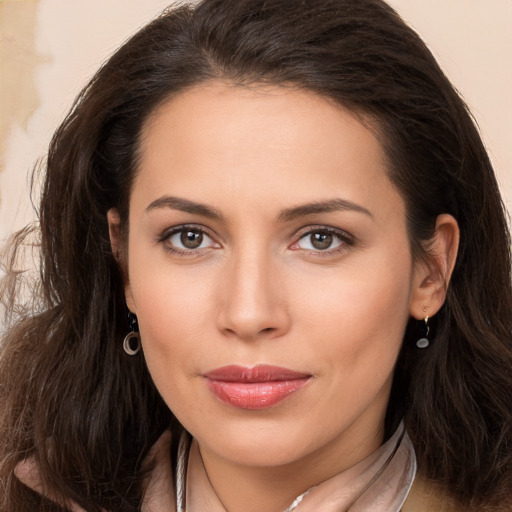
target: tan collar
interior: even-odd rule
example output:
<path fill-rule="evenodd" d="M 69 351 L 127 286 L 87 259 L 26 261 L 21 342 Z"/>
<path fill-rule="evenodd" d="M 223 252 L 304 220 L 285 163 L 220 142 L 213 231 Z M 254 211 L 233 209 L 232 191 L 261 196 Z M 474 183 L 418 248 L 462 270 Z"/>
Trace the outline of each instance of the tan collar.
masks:
<path fill-rule="evenodd" d="M 463 508 L 457 504 L 457 501 L 452 497 L 438 484 L 418 475 L 415 480 L 407 499 L 402 509 L 402 512 L 463 512 Z"/>

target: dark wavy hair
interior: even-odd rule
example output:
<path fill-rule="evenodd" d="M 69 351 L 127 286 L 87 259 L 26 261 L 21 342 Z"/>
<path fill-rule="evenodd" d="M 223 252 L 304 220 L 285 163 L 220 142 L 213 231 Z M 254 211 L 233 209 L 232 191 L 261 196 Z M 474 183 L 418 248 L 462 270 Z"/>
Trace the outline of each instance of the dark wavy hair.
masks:
<path fill-rule="evenodd" d="M 39 215 L 40 273 L 37 307 L 29 314 L 16 314 L 17 290 L 14 263 L 27 236 L 22 233 L 12 242 L 8 272 L 2 286 L 6 317 L 0 357 L 0 509 L 4 512 L 35 510 L 62 510 L 21 485 L 13 475 L 15 464 L 31 455 L 38 464 L 45 484 L 64 500 L 72 499 L 89 511 L 138 511 L 143 491 L 141 461 L 156 438 L 170 425 L 179 428 L 155 388 L 143 359 L 125 355 L 121 342 L 128 329 L 122 279 L 111 250 L 106 215 L 109 208 L 118 208 L 126 231 L 131 184 L 137 169 L 141 127 L 160 104 L 183 90 L 208 81 L 221 80 L 241 86 L 271 84 L 310 90 L 369 119 L 386 152 L 390 177 L 406 202 L 411 251 L 417 259 L 425 255 L 439 213 L 454 215 L 461 229 L 460 249 L 444 306 L 434 319 L 435 342 L 427 351 L 416 351 L 409 341 L 413 325 L 407 330 L 397 366 L 386 422 L 388 434 L 403 416 L 416 450 L 421 473 L 449 489 L 466 508 L 510 504 L 512 467 L 512 305 L 510 240 L 504 211 L 493 170 L 470 113 L 421 40 L 382 0 L 204 0 L 196 6 L 185 5 L 168 10 L 132 37 L 107 61 L 81 93 L 69 114 L 54 135 L 47 155 Z"/>

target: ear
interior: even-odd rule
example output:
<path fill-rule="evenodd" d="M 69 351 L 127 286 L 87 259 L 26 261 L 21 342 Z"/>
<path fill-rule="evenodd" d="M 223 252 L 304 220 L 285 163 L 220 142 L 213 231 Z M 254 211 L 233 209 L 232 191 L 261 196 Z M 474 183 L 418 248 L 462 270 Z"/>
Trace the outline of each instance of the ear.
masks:
<path fill-rule="evenodd" d="M 426 259 L 415 263 L 412 293 L 410 307 L 410 315 L 418 320 L 423 319 L 427 316 L 431 317 L 435 315 L 444 303 L 449 282 L 456 260 L 458 249 L 460 233 L 458 224 L 454 217 L 448 214 L 442 214 L 437 217 L 434 238 L 428 244 Z"/>
<path fill-rule="evenodd" d="M 123 280 L 125 292 L 125 297 L 128 308 L 132 313 L 136 313 L 129 280 L 128 266 L 126 257 L 127 249 L 124 245 L 122 234 L 121 219 L 118 210 L 113 208 L 107 211 L 107 218 L 109 230 L 109 234 L 112 253 L 120 269 Z"/>

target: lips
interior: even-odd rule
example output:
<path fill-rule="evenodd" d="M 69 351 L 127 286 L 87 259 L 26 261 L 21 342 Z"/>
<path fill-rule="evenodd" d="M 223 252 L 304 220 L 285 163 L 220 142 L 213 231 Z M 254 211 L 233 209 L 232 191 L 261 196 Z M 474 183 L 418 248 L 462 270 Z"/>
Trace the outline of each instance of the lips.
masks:
<path fill-rule="evenodd" d="M 267 365 L 260 365 L 250 368 L 232 365 L 215 369 L 205 374 L 207 385 L 214 395 L 223 402 L 240 409 L 265 409 L 273 406 L 284 400 L 304 387 L 312 376 L 307 374 L 280 367 Z"/>

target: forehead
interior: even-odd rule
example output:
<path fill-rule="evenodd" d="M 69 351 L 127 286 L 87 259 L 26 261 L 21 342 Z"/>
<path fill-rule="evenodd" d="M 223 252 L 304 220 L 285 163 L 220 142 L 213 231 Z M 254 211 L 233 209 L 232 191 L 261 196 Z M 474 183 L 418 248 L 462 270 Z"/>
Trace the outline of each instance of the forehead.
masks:
<path fill-rule="evenodd" d="M 252 143 L 261 142 L 266 144 L 270 142 L 291 143 L 304 136 L 304 129 L 309 132 L 310 139 L 323 146 L 340 136 L 331 128 L 351 123 L 355 137 L 363 131 L 355 128 L 359 125 L 364 125 L 368 135 L 378 132 L 375 121 L 370 122 L 370 117 L 339 105 L 334 100 L 295 86 L 257 85 L 241 86 L 221 81 L 212 81 L 189 88 L 172 97 L 157 108 L 145 124 L 142 131 L 142 150 L 150 137 L 154 142 L 162 134 L 168 143 L 172 138 L 181 142 L 191 133 L 195 133 L 195 143 L 204 144 L 209 140 L 216 144 L 221 143 L 219 135 L 230 135 L 231 139 L 227 142 L 232 151 L 249 134 Z"/>
<path fill-rule="evenodd" d="M 324 199 L 329 195 L 353 196 L 349 200 L 372 201 L 370 197 L 376 190 L 390 189 L 397 195 L 387 176 L 386 159 L 381 145 L 367 124 L 362 124 L 360 116 L 314 93 L 291 87 L 242 87 L 221 83 L 208 83 L 182 92 L 159 107 L 144 126 L 141 139 L 139 171 L 134 184 L 134 192 L 143 190 L 147 198 L 166 192 L 203 202 L 206 193 L 215 201 L 215 196 L 228 193 L 252 200 L 262 191 L 268 202 L 286 193 L 295 203 Z"/>

